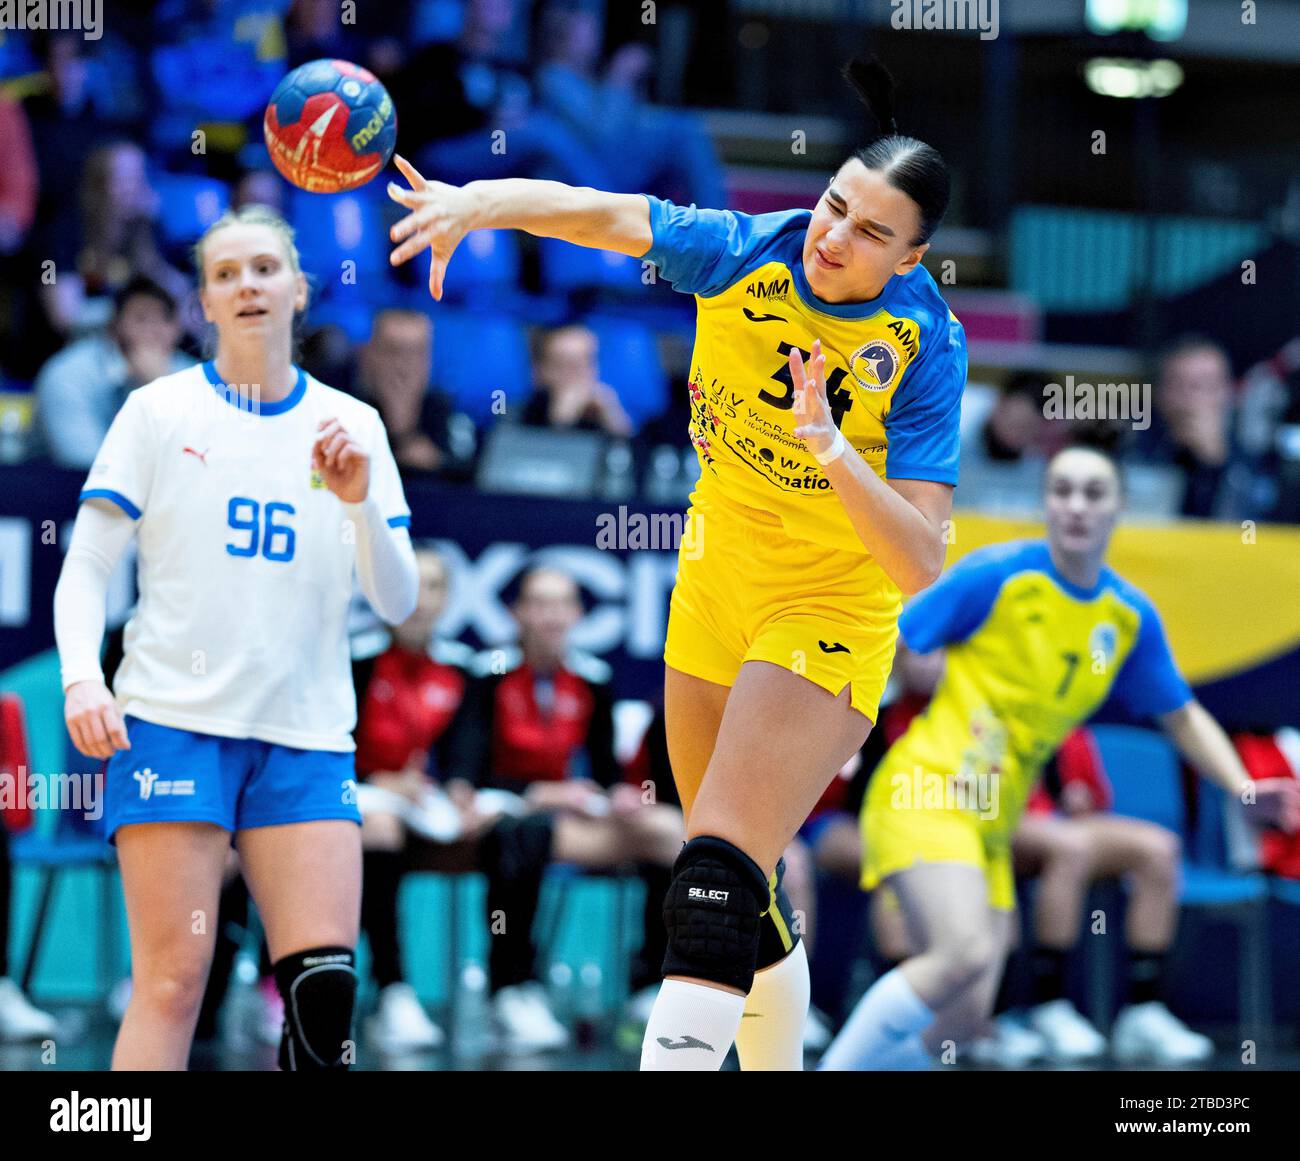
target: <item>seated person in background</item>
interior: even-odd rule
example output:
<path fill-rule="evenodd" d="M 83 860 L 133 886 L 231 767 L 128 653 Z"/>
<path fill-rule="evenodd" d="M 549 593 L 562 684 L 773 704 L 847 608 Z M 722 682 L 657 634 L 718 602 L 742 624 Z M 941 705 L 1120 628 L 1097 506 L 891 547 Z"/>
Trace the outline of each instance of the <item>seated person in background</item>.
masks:
<path fill-rule="evenodd" d="M 602 30 L 600 14 L 571 0 L 549 3 L 540 15 L 539 34 L 541 64 L 535 76 L 540 107 L 554 116 L 593 156 L 603 159 L 610 173 L 599 188 L 627 192 L 655 189 L 682 204 L 723 207 L 729 204 L 722 166 L 702 119 L 691 111 L 649 106 L 642 95 L 645 81 L 654 74 L 655 58 L 647 44 L 625 43 L 601 67 Z"/>
<path fill-rule="evenodd" d="M 1155 379 L 1152 426 L 1139 433 L 1132 454 L 1143 463 L 1172 465 L 1183 473 L 1185 485 L 1180 511 L 1183 516 L 1235 520 L 1260 516 L 1255 473 L 1239 447 L 1235 430 L 1236 397 L 1230 362 L 1224 349 L 1211 339 L 1187 335 L 1165 349 L 1159 360 Z"/>
<path fill-rule="evenodd" d="M 0 93 L 0 154 L 5 160 L 0 169 L 0 256 L 12 254 L 21 246 L 35 218 L 38 192 L 38 171 L 28 123 L 22 107 Z"/>
<path fill-rule="evenodd" d="M 576 582 L 557 569 L 535 568 L 523 575 L 512 611 L 519 627 L 519 647 L 485 653 L 486 664 L 455 727 L 449 765 L 462 781 L 447 787 L 454 800 L 465 803 L 472 787 L 499 789 L 518 796 L 524 823 L 541 830 L 549 857 L 589 868 L 650 865 L 646 889 L 653 892 L 672 865 L 683 841 L 683 821 L 679 807 L 648 800 L 639 786 L 626 783 L 613 751 L 613 700 L 608 666 L 600 659 L 571 650 L 567 639 L 583 613 Z M 541 875 L 509 878 L 489 874 L 488 912 L 509 915 L 507 930 L 492 936 L 489 969 L 494 1008 L 506 1035 L 524 1044 L 556 1048 L 568 1038 L 552 1014 L 536 973 L 532 927 Z M 662 921 L 656 909 L 647 908 L 648 944 L 663 947 Z"/>
<path fill-rule="evenodd" d="M 427 1016 L 410 984 L 405 982 L 401 960 L 398 899 L 408 827 L 405 806 L 423 807 L 432 784 L 428 770 L 444 767 L 435 755 L 447 745 L 448 728 L 462 704 L 473 654 L 469 647 L 453 641 L 434 641 L 434 629 L 446 603 L 448 580 L 445 563 L 435 551 L 417 551 L 420 581 L 417 607 L 409 620 L 394 628 L 392 645 L 376 658 L 354 665 L 359 704 L 356 761 L 359 806 L 362 812 L 363 880 L 361 924 L 370 945 L 373 978 L 379 989 L 378 1009 L 369 1031 L 381 1050 L 394 1051 L 440 1047 L 444 1034 Z"/>
<path fill-rule="evenodd" d="M 136 277 L 115 294 L 113 320 L 107 331 L 80 339 L 47 361 L 35 381 L 36 419 L 46 453 L 59 466 L 88 470 L 119 408 L 130 391 L 161 376 L 182 370 L 194 363 L 177 348 L 181 335 L 175 300 L 161 285 L 143 277 Z"/>
<path fill-rule="evenodd" d="M 10 978 L 8 956 L 12 878 L 8 834 L 3 815 L 0 811 L 0 1043 L 15 1041 L 42 1040 L 54 1037 L 58 1029 L 55 1018 L 31 1004 L 14 979 Z"/>
<path fill-rule="evenodd" d="M 632 423 L 613 389 L 599 380 L 597 363 L 598 341 L 590 329 L 580 324 L 570 324 L 542 330 L 532 340 L 534 390 L 524 409 L 522 420 L 526 425 L 602 432 L 614 438 L 628 438 L 632 433 Z"/>
<path fill-rule="evenodd" d="M 431 386 L 433 359 L 433 326 L 428 315 L 414 310 L 386 309 L 375 313 L 370 341 L 360 351 L 360 377 L 363 396 L 381 412 L 395 458 L 402 472 L 458 474 L 474 454 L 473 422 L 454 413 L 450 397 Z"/>
<path fill-rule="evenodd" d="M 1038 875 L 1039 883 L 1033 910 L 1033 941 L 1029 951 L 1034 993 L 1026 1024 L 1043 1039 L 1044 1056 L 1063 1064 L 1102 1055 L 1107 1041 L 1065 998 L 1065 962 L 1079 942 L 1089 886 L 1097 880 L 1123 877 L 1128 885 L 1124 937 L 1128 954 L 1127 997 L 1112 1028 L 1111 1053 L 1121 1063 L 1145 1062 L 1171 1066 L 1207 1061 L 1214 1044 L 1179 1021 L 1159 999 L 1178 920 L 1178 887 L 1181 847 L 1178 835 L 1156 824 L 1111 813 L 1112 792 L 1090 732 L 1082 727 L 1068 735 L 1032 795 L 1011 846 L 1017 876 Z"/>
<path fill-rule="evenodd" d="M 1043 461 L 1048 453 L 1050 426 L 1044 413 L 1046 374 L 1037 371 L 1015 373 L 1001 391 L 977 437 L 962 444 L 962 464 L 974 466 L 1005 464 L 1018 464 L 1027 459 Z"/>

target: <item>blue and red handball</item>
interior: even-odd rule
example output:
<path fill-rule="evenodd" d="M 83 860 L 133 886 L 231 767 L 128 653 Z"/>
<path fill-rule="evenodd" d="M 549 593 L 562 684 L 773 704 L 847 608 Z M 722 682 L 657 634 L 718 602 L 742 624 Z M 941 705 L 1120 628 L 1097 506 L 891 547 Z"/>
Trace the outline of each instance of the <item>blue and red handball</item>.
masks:
<path fill-rule="evenodd" d="M 264 136 L 272 161 L 281 174 L 292 184 L 310 192 L 331 193 L 354 189 L 373 179 L 388 162 L 395 148 L 397 127 L 395 107 L 387 90 L 369 71 L 347 61 L 324 59 L 306 63 L 286 75 L 273 92 L 264 117 Z"/>

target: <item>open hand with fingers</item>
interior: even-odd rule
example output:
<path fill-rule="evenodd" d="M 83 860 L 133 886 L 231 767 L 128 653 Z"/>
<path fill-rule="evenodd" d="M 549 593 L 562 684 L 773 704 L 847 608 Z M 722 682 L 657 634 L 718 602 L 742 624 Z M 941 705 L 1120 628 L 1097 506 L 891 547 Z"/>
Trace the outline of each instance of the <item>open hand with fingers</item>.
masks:
<path fill-rule="evenodd" d="M 111 693 L 103 681 L 88 680 L 75 683 L 68 687 L 65 698 L 65 721 L 72 740 L 78 751 L 90 758 L 108 759 L 118 750 L 130 748 L 124 720 Z"/>
<path fill-rule="evenodd" d="M 397 244 L 389 256 L 392 266 L 401 265 L 427 247 L 432 254 L 428 288 L 435 300 L 441 300 L 447 264 L 459 243 L 472 227 L 473 199 L 463 188 L 425 179 L 410 163 L 400 156 L 394 156 L 394 162 L 412 187 L 407 190 L 390 181 L 388 188 L 389 198 L 413 211 L 392 227 L 389 238 Z"/>
<path fill-rule="evenodd" d="M 318 425 L 319 433 L 312 448 L 312 469 L 319 473 L 328 488 L 344 503 L 362 503 L 368 494 L 370 466 L 369 456 L 335 417 L 320 421 Z"/>
<path fill-rule="evenodd" d="M 796 421 L 795 436 L 803 440 L 811 453 L 820 460 L 833 450 L 837 440 L 842 438 L 836 426 L 828 403 L 825 370 L 825 357 L 819 340 L 814 340 L 810 361 L 805 368 L 800 350 L 796 347 L 790 351 L 789 362 L 794 388 L 793 413 Z"/>

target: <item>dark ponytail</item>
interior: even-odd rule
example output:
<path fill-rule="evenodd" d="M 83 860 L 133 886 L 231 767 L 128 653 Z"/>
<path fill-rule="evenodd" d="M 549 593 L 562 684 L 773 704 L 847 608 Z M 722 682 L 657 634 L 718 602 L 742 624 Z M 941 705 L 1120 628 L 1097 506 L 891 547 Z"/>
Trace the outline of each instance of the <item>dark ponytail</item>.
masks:
<path fill-rule="evenodd" d="M 889 183 L 912 199 L 918 208 L 921 221 L 920 235 L 910 244 L 920 246 L 929 240 L 947 211 L 950 195 L 950 181 L 947 167 L 939 153 L 931 146 L 914 138 L 900 134 L 895 117 L 895 88 L 892 76 L 882 63 L 873 56 L 854 58 L 843 67 L 842 74 L 873 116 L 882 134 L 853 156 L 867 168 L 880 172 Z"/>

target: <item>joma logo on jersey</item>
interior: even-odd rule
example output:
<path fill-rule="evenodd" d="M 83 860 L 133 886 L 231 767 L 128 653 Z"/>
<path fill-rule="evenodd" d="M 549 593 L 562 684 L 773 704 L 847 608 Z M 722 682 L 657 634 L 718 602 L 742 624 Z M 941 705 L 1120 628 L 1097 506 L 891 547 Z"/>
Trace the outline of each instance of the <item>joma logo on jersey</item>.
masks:
<path fill-rule="evenodd" d="M 724 890 L 708 889 L 692 887 L 687 890 L 689 899 L 713 902 L 726 903 L 729 897 L 729 892 Z"/>
<path fill-rule="evenodd" d="M 765 284 L 762 280 L 757 280 L 747 286 L 746 292 L 748 296 L 770 300 L 774 299 L 785 300 L 790 292 L 791 281 L 788 277 L 783 279 L 775 279 Z"/>

